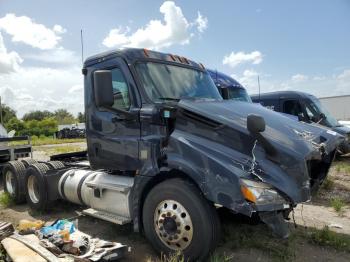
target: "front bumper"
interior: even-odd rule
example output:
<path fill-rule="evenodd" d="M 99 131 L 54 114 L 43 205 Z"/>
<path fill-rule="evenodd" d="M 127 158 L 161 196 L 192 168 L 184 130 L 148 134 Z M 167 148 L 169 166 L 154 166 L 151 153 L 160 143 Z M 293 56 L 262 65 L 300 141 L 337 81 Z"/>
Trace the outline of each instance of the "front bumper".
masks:
<path fill-rule="evenodd" d="M 260 219 L 271 229 L 276 236 L 284 239 L 288 237 L 290 233 L 289 231 L 288 224 L 285 219 L 284 217 L 284 213 L 281 211 L 277 212 L 260 212 L 259 215 Z"/>

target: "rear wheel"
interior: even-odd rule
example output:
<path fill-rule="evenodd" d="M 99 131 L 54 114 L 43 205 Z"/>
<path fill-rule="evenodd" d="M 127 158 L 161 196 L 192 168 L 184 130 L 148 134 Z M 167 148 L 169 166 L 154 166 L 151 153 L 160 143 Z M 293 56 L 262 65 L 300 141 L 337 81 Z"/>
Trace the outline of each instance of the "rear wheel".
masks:
<path fill-rule="evenodd" d="M 149 193 L 145 200 L 143 208 L 143 226 L 146 236 L 157 251 L 167 254 L 181 251 L 187 260 L 201 261 L 207 257 L 213 250 L 219 241 L 220 229 L 220 225 L 215 208 L 205 199 L 194 185 L 186 181 L 179 179 L 170 179 L 155 186 Z"/>
<path fill-rule="evenodd" d="M 37 160 L 30 158 L 26 159 L 22 159 L 21 161 L 24 165 L 26 168 L 31 165 L 38 163 Z"/>
<path fill-rule="evenodd" d="M 66 166 L 60 161 L 51 161 L 44 163 L 51 169 L 58 169 L 63 168 Z"/>
<path fill-rule="evenodd" d="M 25 200 L 25 188 L 24 184 L 25 178 L 25 166 L 19 161 L 11 161 L 4 165 L 3 171 L 3 175 L 4 191 L 8 193 L 13 199 L 17 204 L 23 203 Z"/>
<path fill-rule="evenodd" d="M 48 195 L 45 179 L 44 177 L 46 172 L 50 169 L 48 166 L 42 163 L 36 163 L 38 164 L 31 165 L 27 168 L 25 184 L 27 189 L 26 192 L 26 196 L 27 202 L 32 209 L 39 210 L 45 210 L 49 204 L 49 200 Z"/>

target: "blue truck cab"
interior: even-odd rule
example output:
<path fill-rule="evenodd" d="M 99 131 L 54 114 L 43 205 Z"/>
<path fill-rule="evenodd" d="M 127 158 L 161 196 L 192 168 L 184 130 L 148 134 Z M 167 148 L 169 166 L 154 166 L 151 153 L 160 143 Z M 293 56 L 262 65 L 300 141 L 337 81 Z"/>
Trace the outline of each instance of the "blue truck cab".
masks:
<path fill-rule="evenodd" d="M 344 136 L 345 138 L 344 142 L 339 147 L 339 151 L 344 154 L 350 153 L 350 128 L 340 124 L 328 111 L 315 96 L 304 92 L 288 91 L 280 91 L 278 92 L 274 92 L 252 95 L 251 97 L 254 103 L 258 103 L 272 110 L 286 114 L 295 116 L 295 119 L 308 123 L 316 123 L 325 126 L 338 133 Z"/>
<path fill-rule="evenodd" d="M 245 88 L 237 81 L 231 77 L 223 73 L 219 72 L 216 70 L 206 69 L 209 73 L 220 93 L 222 97 L 226 100 L 231 100 L 242 101 L 252 103 L 252 101 Z"/>

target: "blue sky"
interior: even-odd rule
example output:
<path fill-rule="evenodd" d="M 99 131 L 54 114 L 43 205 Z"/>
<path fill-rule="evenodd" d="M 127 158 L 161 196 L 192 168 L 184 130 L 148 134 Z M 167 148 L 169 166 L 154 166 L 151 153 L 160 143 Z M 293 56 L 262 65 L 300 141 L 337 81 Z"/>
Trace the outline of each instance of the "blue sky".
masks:
<path fill-rule="evenodd" d="M 80 46 L 80 29 L 84 29 L 85 56 L 121 46 L 132 46 L 145 47 L 186 56 L 210 67 L 231 75 L 247 87 L 250 93 L 257 92 L 257 76 L 260 75 L 262 91 L 285 90 L 302 90 L 320 96 L 350 94 L 350 1 L 345 0 L 323 1 L 178 1 L 171 2 L 157 1 L 34 1 L 0 0 L 0 93 L 4 101 L 14 107 L 20 116 L 27 111 L 38 109 L 46 109 L 53 110 L 60 107 L 65 107 L 75 113 L 83 110 Z"/>

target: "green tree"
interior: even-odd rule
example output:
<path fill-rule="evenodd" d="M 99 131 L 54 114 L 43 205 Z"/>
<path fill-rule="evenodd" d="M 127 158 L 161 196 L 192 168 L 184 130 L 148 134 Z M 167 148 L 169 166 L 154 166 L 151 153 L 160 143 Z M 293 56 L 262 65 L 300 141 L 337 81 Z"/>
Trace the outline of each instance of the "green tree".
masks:
<path fill-rule="evenodd" d="M 2 119 L 5 126 L 6 126 L 7 122 L 14 117 L 17 118 L 15 110 L 14 110 L 5 104 L 2 104 L 1 107 L 2 115 Z"/>
<path fill-rule="evenodd" d="M 13 117 L 7 122 L 5 128 L 6 126 L 7 131 L 15 130 L 17 135 L 21 135 L 24 129 L 25 129 L 25 125 L 23 121 L 20 120 L 15 117 Z"/>
<path fill-rule="evenodd" d="M 54 112 L 54 115 L 59 125 L 60 124 L 72 124 L 76 122 L 76 121 L 73 115 L 65 109 L 59 109 Z"/>
<path fill-rule="evenodd" d="M 49 118 L 46 118 L 39 122 L 38 123 L 38 127 L 40 130 L 40 135 L 48 136 L 52 136 L 57 130 L 58 124 L 57 125 L 57 120 L 53 117 Z"/>
<path fill-rule="evenodd" d="M 40 121 L 44 119 L 45 118 L 53 117 L 54 115 L 55 114 L 47 110 L 42 111 L 38 110 L 34 111 L 32 111 L 28 113 L 25 114 L 22 119 L 25 121 L 33 120 L 37 120 Z"/>
<path fill-rule="evenodd" d="M 85 111 L 84 113 L 80 112 L 79 112 L 77 116 L 77 119 L 79 123 L 85 123 Z"/>

